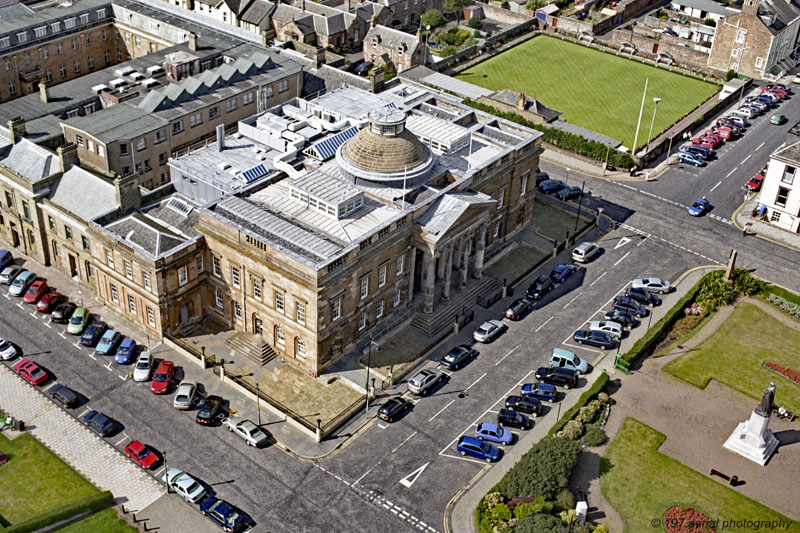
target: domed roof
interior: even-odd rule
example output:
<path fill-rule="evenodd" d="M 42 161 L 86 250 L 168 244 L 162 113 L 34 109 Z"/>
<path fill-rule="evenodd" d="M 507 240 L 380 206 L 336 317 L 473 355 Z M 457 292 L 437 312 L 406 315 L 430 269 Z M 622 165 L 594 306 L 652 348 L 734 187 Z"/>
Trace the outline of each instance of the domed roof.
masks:
<path fill-rule="evenodd" d="M 378 117 L 374 112 L 369 115 L 370 124 L 362 129 L 342 147 L 342 155 L 349 163 L 368 172 L 385 173 L 393 173 L 409 171 L 425 164 L 430 158 L 430 150 L 409 131 L 405 129 L 405 113 L 398 110 L 393 110 Z"/>

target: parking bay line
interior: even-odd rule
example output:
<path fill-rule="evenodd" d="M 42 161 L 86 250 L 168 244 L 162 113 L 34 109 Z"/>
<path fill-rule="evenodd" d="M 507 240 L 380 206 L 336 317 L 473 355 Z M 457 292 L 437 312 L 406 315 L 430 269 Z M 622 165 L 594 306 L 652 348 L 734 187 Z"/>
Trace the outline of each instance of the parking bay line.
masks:
<path fill-rule="evenodd" d="M 456 401 L 453 398 L 451 401 L 447 403 L 444 407 L 434 414 L 428 421 L 429 422 L 433 421 L 434 419 Z"/>
<path fill-rule="evenodd" d="M 626 254 L 615 263 L 614 262 L 614 266 L 620 265 L 619 264 L 626 258 L 627 258 L 630 253 L 631 252 L 627 252 Z"/>
<path fill-rule="evenodd" d="M 487 375 L 487 373 L 485 372 L 476 380 L 465 389 L 464 388 L 464 392 L 465 392 L 471 388 Z"/>
<path fill-rule="evenodd" d="M 63 329 L 60 333 L 59 331 L 59 336 L 63 337 L 61 338 L 66 338 L 65 336 L 65 332 Z"/>
<path fill-rule="evenodd" d="M 106 365 L 103 367 L 110 371 L 114 371 L 113 370 L 111 367 L 111 361 L 109 361 L 107 365 Z"/>
<path fill-rule="evenodd" d="M 713 186 L 709 192 L 713 192 L 722 182 L 721 179 L 714 187 Z"/>
<path fill-rule="evenodd" d="M 34 318 L 38 318 L 38 317 L 35 311 L 33 311 L 29 314 Z"/>
<path fill-rule="evenodd" d="M 517 345 L 510 351 L 508 353 L 495 363 L 495 366 L 498 366 L 501 362 L 515 351 L 516 351 L 519 346 L 520 345 Z"/>
<path fill-rule="evenodd" d="M 398 446 L 394 448 L 391 452 L 393 454 L 404 444 L 409 440 L 415 435 L 417 434 L 417 431 L 414 431 L 414 432 L 404 439 Z"/>
<path fill-rule="evenodd" d="M 539 332 L 542 328 L 554 318 L 554 316 L 552 316 L 549 318 L 536 329 L 535 332 Z"/>
<path fill-rule="evenodd" d="M 123 442 L 129 438 L 127 435 L 128 434 L 123 433 L 123 437 L 114 445 L 117 446 L 118 446 Z"/>
<path fill-rule="evenodd" d="M 580 292 L 568 302 L 564 305 L 562 309 L 565 309 L 572 303 L 580 296 L 582 295 L 582 292 Z"/>
<path fill-rule="evenodd" d="M 607 274 L 607 270 L 606 272 L 604 272 L 598 277 L 590 284 L 590 287 L 594 286 L 599 280 Z"/>

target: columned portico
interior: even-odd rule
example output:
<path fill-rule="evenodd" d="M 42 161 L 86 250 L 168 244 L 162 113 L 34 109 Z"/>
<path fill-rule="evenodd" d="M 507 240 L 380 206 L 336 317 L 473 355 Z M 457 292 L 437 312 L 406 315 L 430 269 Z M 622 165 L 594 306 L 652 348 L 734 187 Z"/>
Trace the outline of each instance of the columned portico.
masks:
<path fill-rule="evenodd" d="M 450 300 L 450 291 L 452 280 L 452 276 L 453 258 L 455 245 L 451 242 L 447 247 L 445 254 L 445 264 L 443 286 L 442 296 L 441 301 L 447 304 Z"/>
<path fill-rule="evenodd" d="M 436 257 L 431 252 L 426 251 L 423 257 L 424 285 L 424 313 L 429 314 L 433 314 L 435 288 L 436 262 Z"/>
<path fill-rule="evenodd" d="M 467 283 L 469 267 L 469 259 L 471 251 L 471 243 L 473 232 L 471 229 L 463 238 L 464 241 L 463 252 L 461 256 L 461 270 L 460 275 L 461 279 L 460 281 L 459 290 L 463 290 L 467 288 Z"/>
<path fill-rule="evenodd" d="M 411 246 L 409 250 L 408 256 L 409 266 L 409 279 L 408 290 L 407 303 L 409 304 L 413 301 L 415 286 L 416 262 L 417 247 Z"/>
<path fill-rule="evenodd" d="M 476 241 L 476 249 L 474 259 L 474 268 L 473 277 L 477 279 L 481 279 L 484 260 L 485 245 L 485 241 L 487 229 L 487 223 L 480 224 Z"/>

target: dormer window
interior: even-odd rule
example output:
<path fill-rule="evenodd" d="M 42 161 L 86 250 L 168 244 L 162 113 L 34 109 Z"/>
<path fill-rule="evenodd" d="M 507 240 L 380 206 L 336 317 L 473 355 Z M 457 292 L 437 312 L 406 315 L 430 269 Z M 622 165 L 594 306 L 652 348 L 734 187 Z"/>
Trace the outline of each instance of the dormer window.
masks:
<path fill-rule="evenodd" d="M 372 41 L 372 45 L 375 46 L 377 46 L 379 42 L 379 41 L 377 37 L 373 37 Z"/>

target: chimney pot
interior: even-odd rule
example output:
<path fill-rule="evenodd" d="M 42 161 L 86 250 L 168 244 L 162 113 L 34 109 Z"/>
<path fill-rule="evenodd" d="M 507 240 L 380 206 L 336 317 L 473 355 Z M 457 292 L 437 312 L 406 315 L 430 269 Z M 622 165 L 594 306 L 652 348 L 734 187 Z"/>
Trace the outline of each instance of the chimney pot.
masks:
<path fill-rule="evenodd" d="M 40 81 L 38 85 L 40 93 L 40 99 L 42 103 L 48 103 L 50 98 L 49 92 L 49 88 L 46 82 Z"/>
<path fill-rule="evenodd" d="M 74 165 L 78 165 L 80 163 L 76 145 L 72 143 L 69 143 L 57 149 L 57 153 L 59 157 L 60 169 L 62 173 L 66 172 Z"/>
<path fill-rule="evenodd" d="M 193 33 L 189 33 L 188 44 L 190 50 L 195 51 L 198 49 L 197 42 L 198 37 L 197 34 Z"/>
<path fill-rule="evenodd" d="M 8 128 L 11 136 L 11 140 L 14 145 L 21 140 L 26 134 L 25 120 L 20 117 L 16 117 L 8 122 Z"/>

